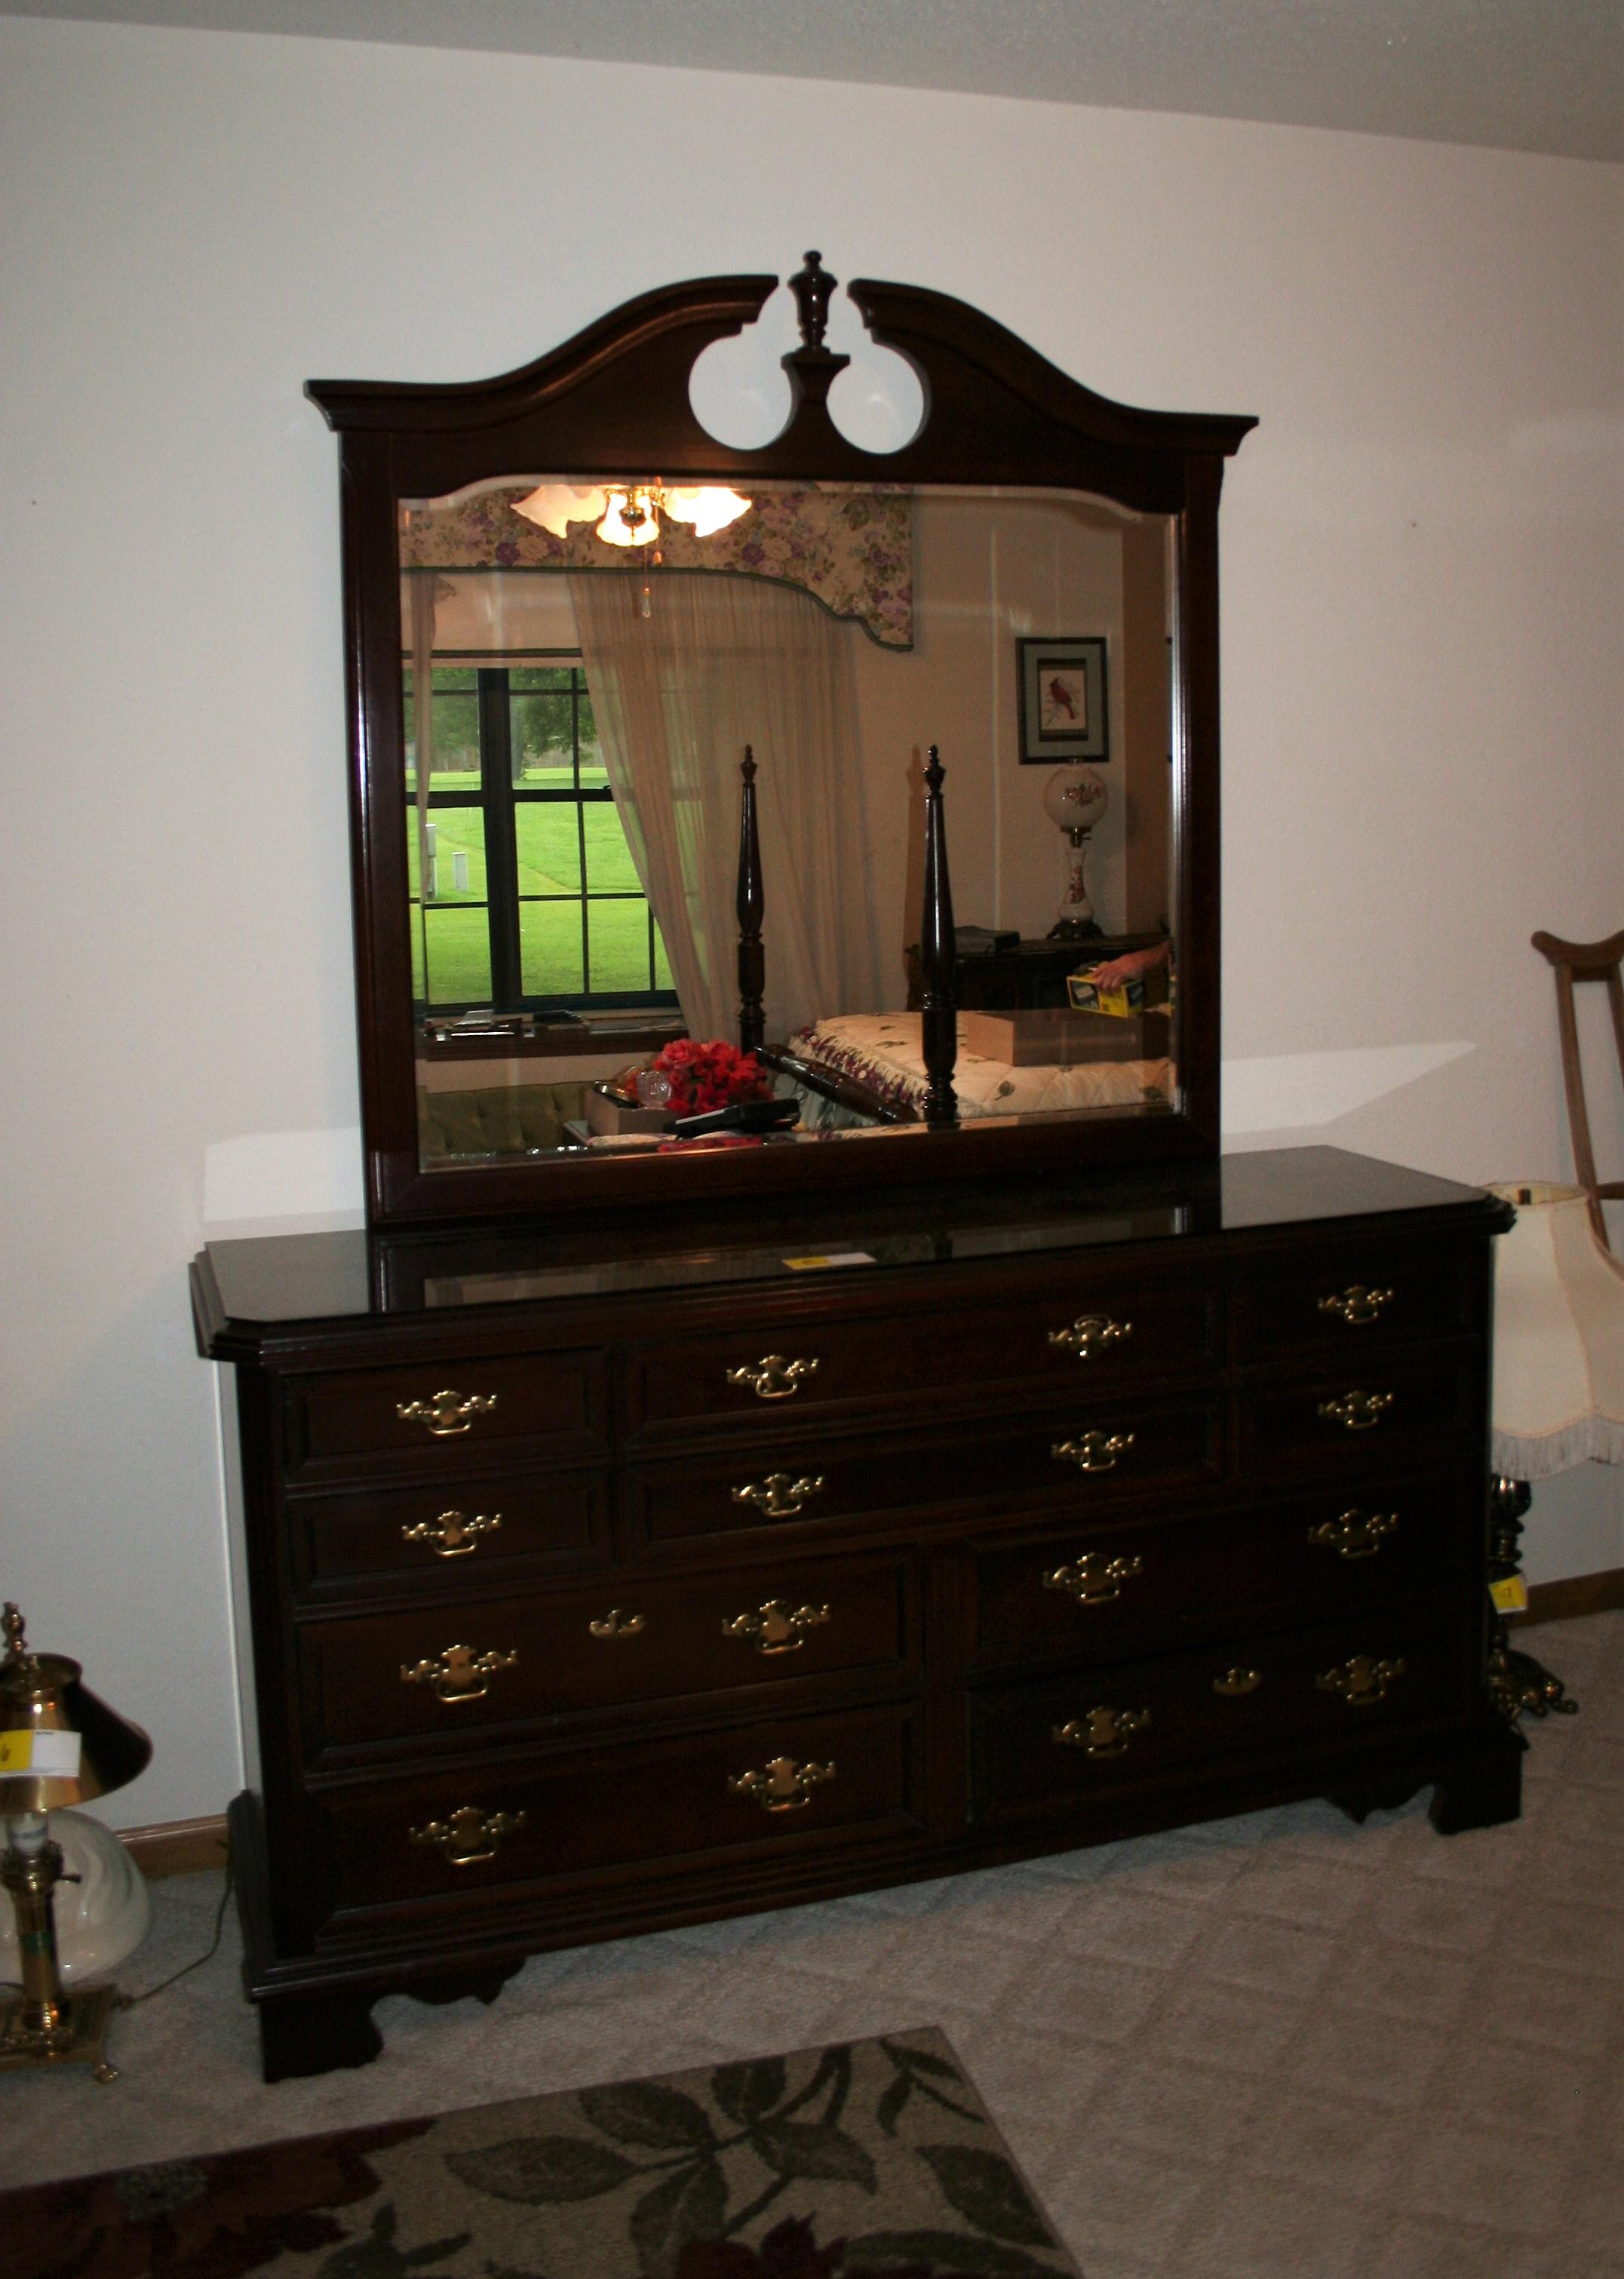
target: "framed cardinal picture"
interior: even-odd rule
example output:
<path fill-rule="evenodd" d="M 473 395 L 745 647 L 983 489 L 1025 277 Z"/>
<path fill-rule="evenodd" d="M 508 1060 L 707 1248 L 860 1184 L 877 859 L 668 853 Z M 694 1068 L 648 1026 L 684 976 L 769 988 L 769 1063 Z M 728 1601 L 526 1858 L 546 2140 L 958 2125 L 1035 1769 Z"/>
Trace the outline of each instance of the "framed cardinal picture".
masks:
<path fill-rule="evenodd" d="M 1109 754 L 1107 708 L 1106 641 L 1104 637 L 1036 637 L 1018 639 L 1020 712 L 1020 757 L 1023 764 L 1058 763 L 1076 760 L 1108 761 Z"/>

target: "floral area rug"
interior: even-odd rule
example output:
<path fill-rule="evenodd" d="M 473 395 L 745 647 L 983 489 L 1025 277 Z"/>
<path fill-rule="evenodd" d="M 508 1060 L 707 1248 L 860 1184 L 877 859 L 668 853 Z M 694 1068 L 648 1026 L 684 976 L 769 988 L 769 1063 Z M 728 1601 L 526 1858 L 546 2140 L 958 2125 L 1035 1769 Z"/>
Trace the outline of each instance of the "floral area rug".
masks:
<path fill-rule="evenodd" d="M 6 2279 L 1077 2279 L 944 2037 L 927 2030 L 291 2141 L 0 2193 L 0 2273 Z"/>

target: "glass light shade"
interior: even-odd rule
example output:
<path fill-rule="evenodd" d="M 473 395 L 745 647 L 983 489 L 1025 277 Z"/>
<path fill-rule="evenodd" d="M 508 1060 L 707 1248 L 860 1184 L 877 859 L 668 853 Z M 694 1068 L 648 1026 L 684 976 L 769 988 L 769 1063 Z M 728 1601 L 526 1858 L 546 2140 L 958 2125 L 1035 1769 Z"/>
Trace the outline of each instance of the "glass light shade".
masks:
<path fill-rule="evenodd" d="M 596 535 L 605 542 L 628 548 L 653 543 L 659 536 L 659 526 L 652 506 L 650 494 L 645 489 L 610 492 L 607 510 L 596 530 Z M 636 519 L 628 521 L 628 513 Z"/>
<path fill-rule="evenodd" d="M 601 487 L 584 488 L 561 485 L 542 485 L 523 500 L 513 502 L 514 510 L 560 539 L 567 539 L 571 523 L 597 520 L 605 511 L 609 496 Z"/>
<path fill-rule="evenodd" d="M 1092 828 L 1099 821 L 1108 805 L 1108 786 L 1095 771 L 1079 762 L 1055 768 L 1049 776 L 1043 793 L 1043 804 L 1047 816 L 1059 828 L 1069 833 Z"/>
<path fill-rule="evenodd" d="M 693 525 L 698 536 L 705 537 L 727 527 L 750 510 L 753 501 L 724 487 L 702 487 L 695 488 L 674 488 L 659 494 L 660 506 L 673 519 Z"/>
<path fill-rule="evenodd" d="M 47 1839 L 61 1846 L 65 1872 L 52 1891 L 53 1912 L 60 1977 L 65 1986 L 92 1984 L 109 1977 L 144 1941 L 150 1925 L 150 1901 L 146 1882 L 130 1853 L 111 1831 L 89 1815 L 68 1809 L 51 1811 L 47 1817 Z M 15 1915 L 10 1904 L 0 1906 L 0 1980 L 16 1981 L 21 1978 Z"/>

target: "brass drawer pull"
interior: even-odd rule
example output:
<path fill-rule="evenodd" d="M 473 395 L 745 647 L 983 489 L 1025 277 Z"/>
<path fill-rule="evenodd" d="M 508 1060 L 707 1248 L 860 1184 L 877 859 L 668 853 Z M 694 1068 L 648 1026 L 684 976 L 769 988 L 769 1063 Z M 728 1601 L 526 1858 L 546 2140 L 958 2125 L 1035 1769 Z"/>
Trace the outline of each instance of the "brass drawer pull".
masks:
<path fill-rule="evenodd" d="M 1344 1561 L 1374 1557 L 1379 1552 L 1383 1539 L 1396 1532 L 1398 1525 L 1398 1513 L 1363 1513 L 1352 1508 L 1333 1522 L 1324 1522 L 1307 1530 L 1307 1540 L 1314 1545 L 1335 1550 Z"/>
<path fill-rule="evenodd" d="M 1090 1710 L 1084 1720 L 1072 1719 L 1051 1730 L 1053 1742 L 1080 1749 L 1092 1759 L 1119 1757 L 1126 1752 L 1130 1737 L 1151 1724 L 1150 1710 L 1118 1710 L 1101 1706 Z"/>
<path fill-rule="evenodd" d="M 755 1611 L 744 1613 L 722 1623 L 722 1635 L 755 1643 L 756 1652 L 766 1657 L 795 1652 L 803 1646 L 807 1630 L 830 1623 L 830 1607 L 804 1605 L 792 1612 L 784 1600 L 772 1599 Z"/>
<path fill-rule="evenodd" d="M 588 1621 L 589 1634 L 601 1640 L 612 1640 L 633 1638 L 641 1635 L 646 1628 L 646 1617 L 640 1614 L 627 1614 L 618 1607 L 612 1607 L 606 1617 Z"/>
<path fill-rule="evenodd" d="M 778 1471 L 769 1474 L 763 1482 L 732 1488 L 731 1494 L 733 1503 L 754 1505 L 764 1517 L 779 1518 L 798 1515 L 810 1498 L 823 1492 L 825 1485 L 823 1476 L 805 1476 L 795 1477 L 785 1472 Z"/>
<path fill-rule="evenodd" d="M 792 1397 L 820 1366 L 817 1357 L 788 1359 L 775 1353 L 762 1357 L 755 1363 L 728 1368 L 725 1372 L 727 1384 L 737 1388 L 751 1390 L 761 1400 L 783 1400 Z"/>
<path fill-rule="evenodd" d="M 476 1806 L 459 1807 L 446 1821 L 433 1820 L 420 1828 L 408 1830 L 410 1843 L 440 1850 L 447 1863 L 458 1868 L 486 1862 L 494 1858 L 503 1838 L 525 1826 L 526 1815 L 523 1810 L 510 1814 L 501 1810 L 487 1815 Z"/>
<path fill-rule="evenodd" d="M 456 1509 L 442 1512 L 435 1518 L 402 1526 L 403 1540 L 432 1544 L 438 1557 L 449 1558 L 472 1554 L 479 1547 L 478 1537 L 499 1529 L 503 1516 L 500 1514 L 466 1515 Z"/>
<path fill-rule="evenodd" d="M 1339 1424 L 1350 1432 L 1374 1430 L 1386 1411 L 1392 1407 L 1396 1395 L 1388 1392 L 1367 1393 L 1353 1389 L 1342 1397 L 1321 1401 L 1318 1406 L 1318 1415 L 1321 1419 Z"/>
<path fill-rule="evenodd" d="M 429 1684 L 440 1701 L 450 1706 L 483 1698 L 489 1692 L 488 1677 L 517 1664 L 517 1651 L 490 1650 L 479 1654 L 471 1646 L 458 1644 L 448 1646 L 438 1659 L 425 1658 L 414 1666 L 402 1665 L 400 1673 L 402 1683 Z"/>
<path fill-rule="evenodd" d="M 1051 1454 L 1053 1459 L 1072 1462 L 1083 1472 L 1101 1473 L 1115 1469 L 1119 1457 L 1134 1446 L 1134 1433 L 1111 1434 L 1092 1428 L 1080 1436 L 1051 1445 Z"/>
<path fill-rule="evenodd" d="M 397 1404 L 397 1417 L 409 1423 L 422 1423 L 434 1437 L 446 1437 L 468 1433 L 473 1416 L 490 1414 L 497 1405 L 497 1395 L 475 1393 L 461 1397 L 455 1389 L 439 1390 L 427 1402 L 418 1400 Z"/>
<path fill-rule="evenodd" d="M 1213 1691 L 1222 1698 L 1234 1699 L 1251 1694 L 1260 1688 L 1264 1680 L 1260 1670 L 1252 1667 L 1235 1667 L 1213 1680 Z"/>
<path fill-rule="evenodd" d="M 1386 1699 L 1389 1687 L 1406 1673 L 1406 1662 L 1402 1657 L 1393 1661 L 1377 1660 L 1364 1654 L 1354 1656 L 1345 1664 L 1320 1674 L 1315 1678 L 1316 1688 L 1340 1695 L 1350 1707 L 1357 1708 L 1378 1704 Z"/>
<path fill-rule="evenodd" d="M 1395 1293 L 1391 1288 L 1383 1288 L 1353 1284 L 1341 1293 L 1323 1296 L 1318 1301 L 1318 1310 L 1322 1314 L 1337 1316 L 1348 1326 L 1361 1326 L 1377 1322 L 1384 1308 L 1391 1302 Z"/>
<path fill-rule="evenodd" d="M 727 1777 L 730 1792 L 755 1799 L 770 1814 L 801 1809 L 809 1804 L 813 1787 L 833 1780 L 837 1769 L 832 1761 L 822 1765 L 809 1761 L 799 1764 L 790 1757 L 781 1756 L 770 1761 L 763 1770 L 753 1770 Z"/>
<path fill-rule="evenodd" d="M 1046 1590 L 1063 1592 L 1074 1597 L 1078 1605 L 1085 1607 L 1109 1603 L 1120 1599 L 1122 1584 L 1143 1572 L 1143 1560 L 1138 1556 L 1113 1558 L 1099 1564 L 1101 1554 L 1088 1551 L 1072 1564 L 1060 1566 L 1043 1574 L 1042 1585 Z"/>
<path fill-rule="evenodd" d="M 1083 1362 L 1090 1359 L 1095 1353 L 1107 1351 L 1133 1332 L 1132 1322 L 1121 1322 L 1099 1314 L 1081 1314 L 1069 1327 L 1047 1333 L 1048 1346 L 1071 1352 Z"/>

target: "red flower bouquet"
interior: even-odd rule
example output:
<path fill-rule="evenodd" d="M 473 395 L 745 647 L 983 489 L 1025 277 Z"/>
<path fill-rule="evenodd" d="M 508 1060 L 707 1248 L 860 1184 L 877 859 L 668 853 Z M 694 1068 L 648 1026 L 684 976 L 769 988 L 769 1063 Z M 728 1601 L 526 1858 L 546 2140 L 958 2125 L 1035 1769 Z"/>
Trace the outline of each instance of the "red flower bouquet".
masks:
<path fill-rule="evenodd" d="M 758 1060 L 722 1040 L 704 1042 L 684 1038 L 664 1046 L 651 1065 L 666 1077 L 671 1087 L 670 1110 L 678 1116 L 708 1113 L 740 1101 L 770 1098 L 770 1086 Z"/>

